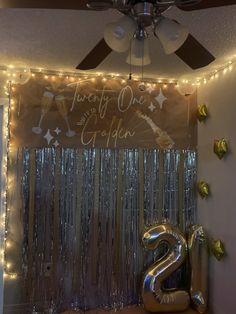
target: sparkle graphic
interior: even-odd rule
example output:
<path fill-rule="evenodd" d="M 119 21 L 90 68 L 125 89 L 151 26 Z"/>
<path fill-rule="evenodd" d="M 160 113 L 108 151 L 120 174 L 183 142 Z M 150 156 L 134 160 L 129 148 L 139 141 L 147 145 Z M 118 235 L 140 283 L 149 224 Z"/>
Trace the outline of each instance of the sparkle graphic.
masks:
<path fill-rule="evenodd" d="M 155 98 L 155 99 L 159 104 L 161 110 L 163 108 L 163 104 L 165 101 L 166 99 L 167 101 L 167 97 L 165 97 L 163 93 L 161 88 L 160 87 L 160 91 L 158 96 L 156 97 Z"/>
<path fill-rule="evenodd" d="M 149 84 L 151 85 L 147 85 L 149 86 L 145 89 L 151 94 L 155 89 L 153 86 L 154 85 Z"/>
<path fill-rule="evenodd" d="M 148 108 L 150 108 L 148 109 L 152 112 L 157 108 L 155 107 L 157 106 L 153 105 L 152 101 L 151 103 Z"/>
<path fill-rule="evenodd" d="M 56 147 L 60 146 L 59 145 L 59 142 L 57 140 L 52 144 Z"/>
<path fill-rule="evenodd" d="M 48 144 L 48 146 L 54 137 L 51 135 L 50 130 L 49 128 L 48 130 L 44 137 L 47 141 Z"/>
<path fill-rule="evenodd" d="M 53 131 L 58 135 L 60 132 L 61 134 L 61 131 L 58 127 Z"/>

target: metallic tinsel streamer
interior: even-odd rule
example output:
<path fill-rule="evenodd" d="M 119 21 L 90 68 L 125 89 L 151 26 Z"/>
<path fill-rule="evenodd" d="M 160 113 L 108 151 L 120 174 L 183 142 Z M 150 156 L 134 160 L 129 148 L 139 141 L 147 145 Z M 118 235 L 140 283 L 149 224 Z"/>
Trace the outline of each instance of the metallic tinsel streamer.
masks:
<path fill-rule="evenodd" d="M 195 222 L 196 212 L 196 203 L 194 191 L 196 176 L 196 152 L 171 150 L 161 152 L 156 149 L 123 149 L 119 150 L 105 149 L 63 149 L 46 148 L 34 150 L 23 149 L 17 161 L 18 167 L 22 167 L 22 173 L 19 200 L 21 205 L 23 238 L 21 245 L 22 259 L 21 257 L 22 280 L 28 293 L 27 302 L 39 312 L 45 313 L 50 309 L 52 314 L 67 309 L 118 308 L 140 302 L 140 285 L 143 271 L 166 250 L 164 246 L 160 252 L 146 252 L 141 245 L 141 236 L 146 227 L 165 221 L 177 226 L 181 223 L 184 229 Z M 166 285 L 171 288 L 183 281 L 185 271 L 181 270 L 170 278 Z"/>

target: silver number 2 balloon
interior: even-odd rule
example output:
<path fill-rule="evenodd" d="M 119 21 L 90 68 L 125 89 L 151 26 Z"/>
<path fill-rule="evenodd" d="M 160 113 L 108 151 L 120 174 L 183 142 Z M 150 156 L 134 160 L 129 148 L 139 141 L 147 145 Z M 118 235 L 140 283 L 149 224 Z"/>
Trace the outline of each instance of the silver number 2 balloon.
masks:
<path fill-rule="evenodd" d="M 179 268 L 186 258 L 187 250 L 187 244 L 185 239 L 179 230 L 169 224 L 160 224 L 149 229 L 148 231 L 144 233 L 142 241 L 145 247 L 150 250 L 156 250 L 161 243 L 163 242 L 167 243 L 168 247 L 167 253 L 152 265 L 146 272 L 143 279 L 142 296 L 145 309 L 150 312 L 172 312 L 183 311 L 187 309 L 189 305 L 190 299 L 188 292 L 183 290 L 167 291 L 162 289 L 162 282 L 169 277 L 175 270 Z"/>

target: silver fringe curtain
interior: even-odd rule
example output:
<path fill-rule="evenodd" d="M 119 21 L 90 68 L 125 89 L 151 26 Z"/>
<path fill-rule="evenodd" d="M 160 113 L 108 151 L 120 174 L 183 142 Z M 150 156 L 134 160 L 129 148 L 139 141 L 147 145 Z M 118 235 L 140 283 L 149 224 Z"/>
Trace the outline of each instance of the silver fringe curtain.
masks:
<path fill-rule="evenodd" d="M 43 149 L 19 149 L 16 163 L 21 183 L 21 221 L 23 237 L 21 248 L 22 256 L 20 270 L 24 294 L 21 299 L 31 304 L 31 310 L 54 313 L 67 309 L 119 308 L 140 302 L 140 288 L 143 271 L 162 253 L 165 247 L 158 252 L 147 252 L 140 246 L 142 233 L 148 226 L 167 221 L 180 227 L 183 231 L 195 221 L 196 208 L 194 190 L 196 175 L 196 153 L 192 151 L 132 149 L 113 150 L 109 149 Z M 165 284 L 169 287 L 175 287 L 185 280 L 183 268 L 174 274 Z"/>

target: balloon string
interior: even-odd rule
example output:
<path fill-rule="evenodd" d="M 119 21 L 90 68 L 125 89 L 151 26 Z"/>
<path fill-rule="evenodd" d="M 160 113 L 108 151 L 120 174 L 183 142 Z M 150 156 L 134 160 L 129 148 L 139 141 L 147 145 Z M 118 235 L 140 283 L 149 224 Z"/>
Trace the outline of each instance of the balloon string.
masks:
<path fill-rule="evenodd" d="M 142 67 L 141 72 L 142 70 L 141 74 L 142 80 L 143 83 L 144 68 L 144 40 L 146 39 L 143 39 L 142 54 Z"/>

